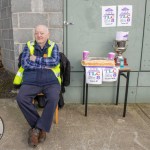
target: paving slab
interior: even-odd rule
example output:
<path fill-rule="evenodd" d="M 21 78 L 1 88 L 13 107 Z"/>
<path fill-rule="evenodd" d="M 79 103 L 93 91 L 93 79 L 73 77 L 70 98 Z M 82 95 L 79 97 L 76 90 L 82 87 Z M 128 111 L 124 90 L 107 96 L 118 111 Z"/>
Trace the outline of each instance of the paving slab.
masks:
<path fill-rule="evenodd" d="M 59 122 L 57 125 L 53 123 L 50 133 L 47 134 L 47 138 L 45 142 L 39 145 L 35 148 L 30 148 L 27 143 L 29 126 L 23 116 L 17 104 L 15 99 L 0 99 L 0 116 L 3 119 L 5 128 L 3 136 L 0 141 L 0 150 L 28 150 L 32 149 L 43 150 L 149 150 L 150 148 L 150 104 L 128 104 L 126 117 L 124 118 L 122 117 L 123 109 L 123 104 L 120 104 L 117 106 L 113 104 L 88 104 L 88 115 L 86 118 L 84 115 L 84 105 L 80 104 L 66 104 L 63 108 L 59 110 Z M 38 108 L 39 113 L 41 113 L 43 109 Z"/>

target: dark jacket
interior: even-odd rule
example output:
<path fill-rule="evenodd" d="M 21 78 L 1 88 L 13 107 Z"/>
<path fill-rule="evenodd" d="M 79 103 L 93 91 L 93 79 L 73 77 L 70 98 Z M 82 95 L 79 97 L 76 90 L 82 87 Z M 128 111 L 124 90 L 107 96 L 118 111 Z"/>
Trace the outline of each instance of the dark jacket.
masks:
<path fill-rule="evenodd" d="M 63 94 L 65 91 L 65 86 L 71 85 L 70 84 L 70 70 L 71 72 L 70 62 L 66 56 L 65 57 L 64 53 L 60 52 L 60 73 L 62 81 L 61 86 Z"/>

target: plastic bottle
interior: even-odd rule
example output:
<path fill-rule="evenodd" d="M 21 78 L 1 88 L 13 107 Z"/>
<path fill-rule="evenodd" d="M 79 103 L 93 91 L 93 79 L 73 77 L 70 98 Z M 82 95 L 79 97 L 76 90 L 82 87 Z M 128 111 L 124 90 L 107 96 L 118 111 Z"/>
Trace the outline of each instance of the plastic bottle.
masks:
<path fill-rule="evenodd" d="M 120 63 L 120 68 L 124 68 L 124 60 L 122 56 L 121 55 L 119 59 Z"/>

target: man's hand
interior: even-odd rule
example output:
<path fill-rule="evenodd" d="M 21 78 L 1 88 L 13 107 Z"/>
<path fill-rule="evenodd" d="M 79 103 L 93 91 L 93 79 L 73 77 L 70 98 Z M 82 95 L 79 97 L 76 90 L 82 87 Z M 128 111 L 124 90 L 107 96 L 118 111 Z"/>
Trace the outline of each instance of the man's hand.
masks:
<path fill-rule="evenodd" d="M 31 55 L 30 58 L 30 60 L 35 62 L 36 58 L 36 56 L 35 55 Z"/>

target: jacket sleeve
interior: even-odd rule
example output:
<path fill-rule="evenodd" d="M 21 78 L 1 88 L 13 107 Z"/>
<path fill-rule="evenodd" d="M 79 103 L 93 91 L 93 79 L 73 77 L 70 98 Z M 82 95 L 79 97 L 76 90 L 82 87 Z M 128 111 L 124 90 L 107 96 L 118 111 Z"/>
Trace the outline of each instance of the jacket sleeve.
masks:
<path fill-rule="evenodd" d="M 24 47 L 21 59 L 21 64 L 24 69 L 40 69 L 43 67 L 41 65 L 35 62 L 30 60 L 30 53 L 27 45 L 24 46 L 26 47 Z"/>
<path fill-rule="evenodd" d="M 47 58 L 37 56 L 35 63 L 36 63 L 42 66 L 43 67 L 47 68 L 48 66 L 48 68 L 57 66 L 59 63 L 60 62 L 59 49 L 56 43 L 53 48 L 51 57 L 45 57 Z"/>

